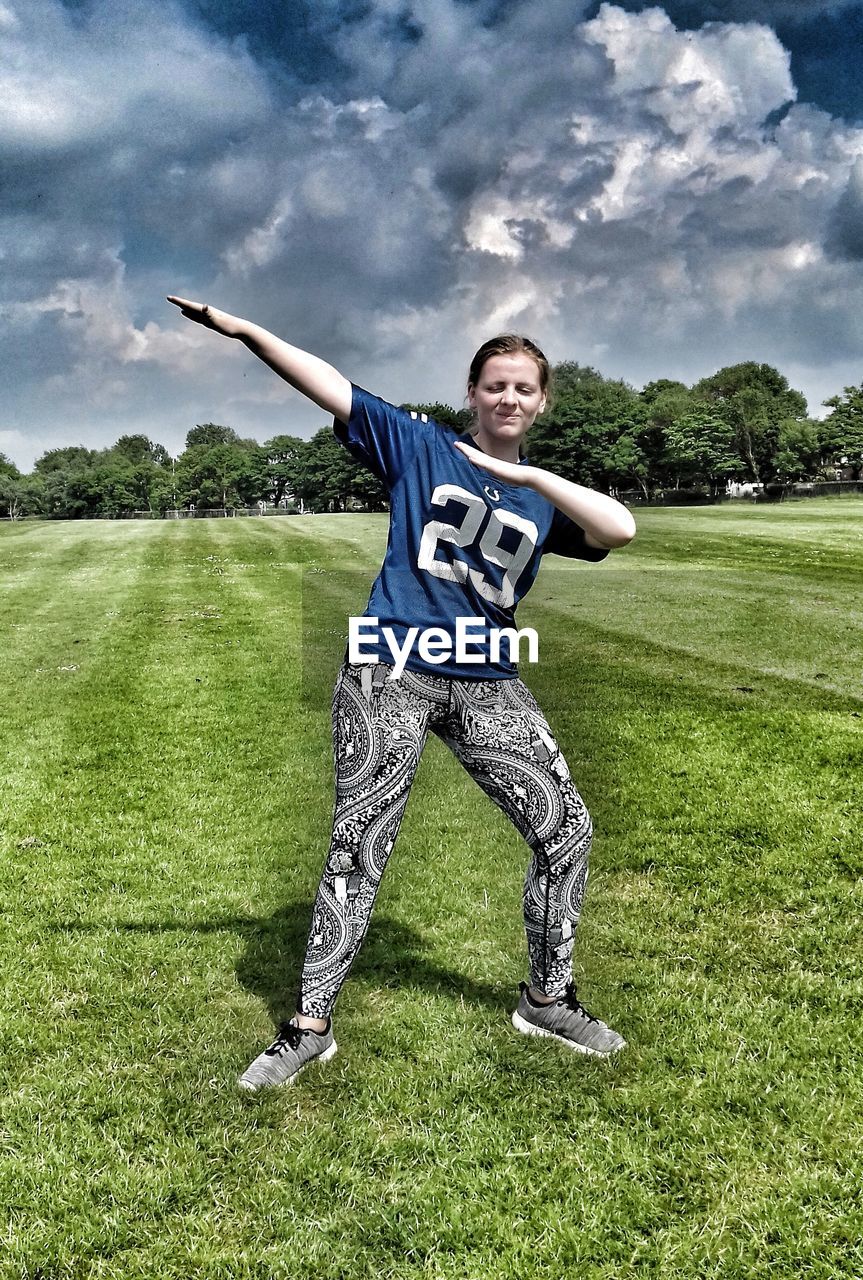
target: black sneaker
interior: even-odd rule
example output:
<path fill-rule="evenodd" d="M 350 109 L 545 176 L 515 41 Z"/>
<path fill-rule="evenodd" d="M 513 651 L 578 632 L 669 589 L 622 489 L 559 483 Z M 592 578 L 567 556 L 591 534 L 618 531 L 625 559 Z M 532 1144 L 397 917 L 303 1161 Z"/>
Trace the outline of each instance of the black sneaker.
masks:
<path fill-rule="evenodd" d="M 325 1062 L 331 1059 L 337 1051 L 330 1018 L 326 1030 L 320 1033 L 308 1028 L 301 1028 L 292 1020 L 282 1025 L 274 1042 L 252 1062 L 238 1082 L 240 1089 L 255 1092 L 265 1087 L 291 1084 L 305 1067 L 315 1060 Z"/>
<path fill-rule="evenodd" d="M 523 981 L 520 985 L 520 999 L 512 1017 L 513 1026 L 524 1034 L 551 1037 L 559 1040 L 575 1051 L 594 1056 L 607 1056 L 625 1047 L 624 1039 L 604 1023 L 588 1013 L 577 999 L 575 985 L 570 981 L 563 997 L 547 1005 L 536 1004 L 529 998 L 527 985 Z"/>

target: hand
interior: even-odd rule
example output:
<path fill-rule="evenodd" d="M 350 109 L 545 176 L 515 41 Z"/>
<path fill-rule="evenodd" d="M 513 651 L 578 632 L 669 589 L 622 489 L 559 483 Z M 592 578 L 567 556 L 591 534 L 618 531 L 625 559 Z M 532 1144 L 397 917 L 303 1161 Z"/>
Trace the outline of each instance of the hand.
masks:
<path fill-rule="evenodd" d="M 241 337 L 243 321 L 237 317 L 208 305 L 170 295 L 166 299 L 181 309 L 181 313 L 185 318 L 189 319 L 225 336 L 234 337 Z"/>
<path fill-rule="evenodd" d="M 533 469 L 525 465 L 503 461 L 461 441 L 454 441 L 454 447 L 462 453 L 476 466 L 481 467 L 497 479 L 515 486 L 529 486 Z"/>

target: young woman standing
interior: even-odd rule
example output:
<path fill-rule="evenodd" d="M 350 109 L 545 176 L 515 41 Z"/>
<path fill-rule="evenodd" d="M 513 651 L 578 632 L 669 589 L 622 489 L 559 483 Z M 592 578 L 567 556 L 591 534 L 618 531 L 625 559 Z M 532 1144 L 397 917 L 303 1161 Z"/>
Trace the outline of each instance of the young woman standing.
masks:
<path fill-rule="evenodd" d="M 393 847 L 428 731 L 438 735 L 525 838 L 533 853 L 524 885 L 524 913 L 530 973 L 511 1020 L 522 1033 L 551 1037 L 582 1053 L 605 1056 L 625 1047 L 621 1036 L 585 1010 L 572 983 L 572 950 L 586 884 L 592 824 L 547 721 L 497 639 L 514 624 L 514 608 L 532 584 L 544 552 L 598 562 L 633 538 L 636 524 L 622 503 L 528 464 L 519 446 L 549 397 L 549 365 L 531 340 L 507 334 L 483 344 L 470 366 L 467 390 L 476 426 L 460 439 L 424 416 L 397 408 L 352 384 L 329 364 L 251 323 L 206 305 L 171 296 L 186 318 L 243 343 L 278 374 L 334 417 L 335 434 L 354 456 L 384 480 L 390 495 L 390 527 L 385 561 L 370 594 L 362 662 L 345 662 L 336 681 L 333 706 L 336 800 L 331 844 L 314 906 L 295 1015 L 239 1079 L 247 1091 L 292 1082 L 307 1064 L 336 1054 L 331 1017 L 335 1000 L 366 933 L 379 883 Z M 460 618 L 470 622 L 471 648 L 449 646 Z M 392 645 L 406 658 L 397 679 Z"/>

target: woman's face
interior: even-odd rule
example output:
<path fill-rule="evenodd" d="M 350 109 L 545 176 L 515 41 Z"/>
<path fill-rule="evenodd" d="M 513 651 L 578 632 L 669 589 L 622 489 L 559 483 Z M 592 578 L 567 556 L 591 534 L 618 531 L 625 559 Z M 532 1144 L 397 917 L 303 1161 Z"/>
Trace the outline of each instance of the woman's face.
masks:
<path fill-rule="evenodd" d="M 541 388 L 538 364 L 524 352 L 491 356 L 484 363 L 477 383 L 468 386 L 468 402 L 477 415 L 477 437 L 481 443 L 494 443 L 504 447 L 512 445 L 516 451 L 521 440 L 545 405 L 546 397 Z"/>

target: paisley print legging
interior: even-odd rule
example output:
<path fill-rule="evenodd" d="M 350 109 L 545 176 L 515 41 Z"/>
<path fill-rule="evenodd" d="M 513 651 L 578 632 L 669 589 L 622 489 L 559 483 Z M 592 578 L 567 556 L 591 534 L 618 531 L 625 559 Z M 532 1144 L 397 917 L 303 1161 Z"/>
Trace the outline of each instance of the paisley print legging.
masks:
<path fill-rule="evenodd" d="M 531 984 L 550 996 L 562 995 L 571 976 L 574 935 L 585 891 L 592 830 L 591 820 L 541 710 L 521 679 L 469 680 L 404 671 L 397 681 L 388 680 L 391 667 L 343 665 L 333 697 L 333 734 L 336 780 L 336 798 L 331 845 L 316 898 L 297 1007 L 308 1016 L 328 1017 L 365 935 L 386 863 L 392 850 L 428 732 L 434 732 L 450 747 L 470 775 L 516 826 L 532 850 L 523 896 Z"/>

